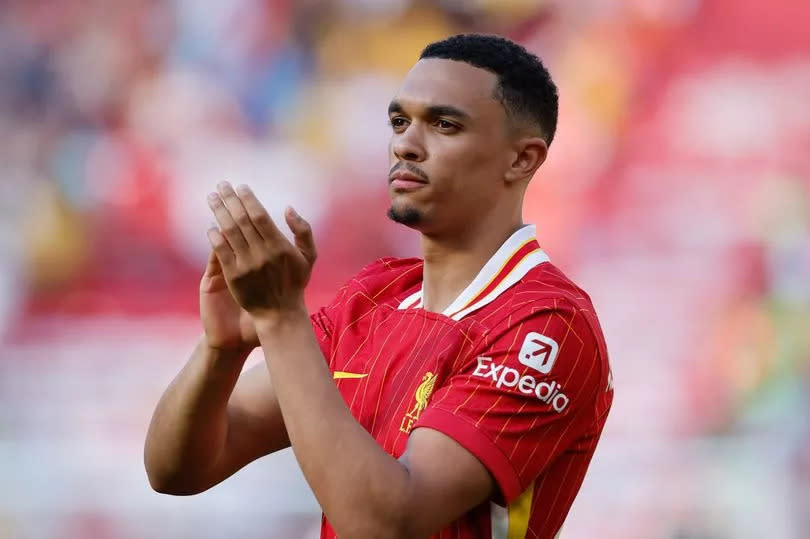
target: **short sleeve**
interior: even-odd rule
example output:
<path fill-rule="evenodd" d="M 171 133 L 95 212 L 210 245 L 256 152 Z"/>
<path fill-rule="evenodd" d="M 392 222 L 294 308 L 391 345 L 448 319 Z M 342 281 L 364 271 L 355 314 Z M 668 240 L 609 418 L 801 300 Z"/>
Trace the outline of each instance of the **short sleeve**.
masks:
<path fill-rule="evenodd" d="M 355 278 L 341 287 L 329 303 L 316 311 L 310 314 L 310 320 L 320 348 L 323 355 L 329 365 L 331 370 L 332 364 L 333 336 L 335 332 L 336 325 L 340 323 L 341 314 L 345 306 L 346 301 L 350 294 L 350 290 L 353 286 Z"/>
<path fill-rule="evenodd" d="M 596 334 L 587 317 L 576 306 L 557 301 L 552 307 L 506 321 L 490 332 L 491 338 L 486 338 L 434 394 L 415 427 L 429 427 L 447 434 L 476 456 L 494 477 L 506 502 L 514 500 L 577 438 L 593 426 L 596 394 L 606 376 L 601 365 L 604 344 L 600 333 Z"/>
<path fill-rule="evenodd" d="M 310 320 L 320 348 L 323 355 L 328 361 L 331 354 L 331 345 L 334 328 L 334 324 L 332 320 L 329 316 L 329 308 L 323 307 L 310 315 Z"/>
<path fill-rule="evenodd" d="M 413 266 L 413 262 L 409 260 L 401 260 L 387 257 L 381 258 L 366 266 L 339 289 L 331 301 L 326 305 L 310 314 L 310 320 L 322 353 L 327 362 L 332 370 L 334 355 L 333 337 L 337 328 L 341 327 L 343 319 L 347 316 L 351 319 L 355 319 L 376 305 L 373 301 L 368 301 L 369 293 L 376 287 L 390 282 L 390 270 L 398 264 L 408 267 Z M 364 292 L 358 296 L 358 291 Z"/>

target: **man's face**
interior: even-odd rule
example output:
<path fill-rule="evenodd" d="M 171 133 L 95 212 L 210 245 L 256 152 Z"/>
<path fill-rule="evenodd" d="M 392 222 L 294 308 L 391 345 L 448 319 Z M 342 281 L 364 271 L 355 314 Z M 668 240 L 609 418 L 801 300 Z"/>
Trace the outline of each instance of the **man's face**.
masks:
<path fill-rule="evenodd" d="M 390 165 L 389 188 L 392 204 L 388 214 L 392 219 L 426 233 L 457 229 L 494 205 L 504 188 L 504 175 L 512 158 L 505 109 L 492 95 L 498 79 L 494 74 L 462 62 L 440 59 L 422 59 L 412 68 L 391 103 L 389 114 L 392 130 L 389 152 Z"/>

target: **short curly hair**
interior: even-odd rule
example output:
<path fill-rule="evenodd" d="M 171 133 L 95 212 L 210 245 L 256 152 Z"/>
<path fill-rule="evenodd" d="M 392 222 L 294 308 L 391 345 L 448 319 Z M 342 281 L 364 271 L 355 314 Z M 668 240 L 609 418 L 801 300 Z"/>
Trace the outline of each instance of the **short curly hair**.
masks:
<path fill-rule="evenodd" d="M 548 71 L 539 58 L 517 43 L 499 36 L 476 34 L 460 34 L 429 44 L 420 55 L 420 59 L 438 58 L 464 62 L 494 73 L 498 78 L 494 96 L 504 107 L 509 117 L 514 120 L 521 121 L 538 128 L 546 143 L 550 145 L 555 135 L 558 112 L 558 90 Z"/>

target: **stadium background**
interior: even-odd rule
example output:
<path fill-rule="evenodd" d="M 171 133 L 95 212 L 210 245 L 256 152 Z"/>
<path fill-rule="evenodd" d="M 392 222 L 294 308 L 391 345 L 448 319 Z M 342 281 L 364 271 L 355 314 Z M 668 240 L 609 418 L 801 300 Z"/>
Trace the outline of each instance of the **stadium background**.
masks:
<path fill-rule="evenodd" d="M 263 459 L 202 496 L 175 498 L 154 494 L 147 483 L 140 453 L 150 414 L 161 392 L 182 365 L 199 333 L 195 293 L 207 250 L 205 194 L 221 179 L 251 183 L 276 217 L 289 202 L 313 223 L 321 254 L 308 295 L 311 309 L 324 302 L 340 283 L 375 256 L 416 254 L 417 238 L 386 221 L 386 103 L 426 42 L 462 31 L 496 32 L 512 37 L 543 57 L 561 89 L 561 122 L 549 159 L 529 188 L 525 213 L 553 260 L 590 292 L 600 313 L 612 357 L 617 397 L 600 446 L 564 529 L 563 538 L 665 538 L 810 537 L 810 36 L 810 4 L 804 1 L 678 0 L 455 1 L 361 0 L 116 1 L 72 0 L 49 2 L 5 0 L 0 9 L 0 537 L 90 539 L 161 537 L 316 538 L 320 513 L 289 452 Z"/>

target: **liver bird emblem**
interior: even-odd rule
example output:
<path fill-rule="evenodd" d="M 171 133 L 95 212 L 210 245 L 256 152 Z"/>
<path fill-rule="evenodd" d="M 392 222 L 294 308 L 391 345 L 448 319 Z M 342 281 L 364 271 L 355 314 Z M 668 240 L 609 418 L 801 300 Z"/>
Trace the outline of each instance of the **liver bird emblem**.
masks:
<path fill-rule="evenodd" d="M 403 418 L 400 429 L 401 432 L 409 433 L 412 428 L 413 424 L 418 418 L 422 411 L 427 407 L 428 401 L 433 391 L 437 375 L 431 372 L 426 372 L 419 386 L 418 386 L 414 397 L 415 401 L 413 407 Z"/>

